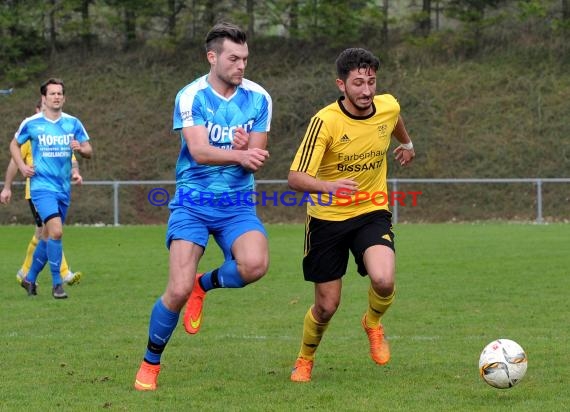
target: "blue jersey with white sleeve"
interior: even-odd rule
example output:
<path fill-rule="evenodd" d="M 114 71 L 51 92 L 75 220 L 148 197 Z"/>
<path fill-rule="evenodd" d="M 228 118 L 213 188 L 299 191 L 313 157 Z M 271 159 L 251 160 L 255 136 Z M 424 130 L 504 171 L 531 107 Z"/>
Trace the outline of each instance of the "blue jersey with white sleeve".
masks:
<path fill-rule="evenodd" d="M 232 150 L 233 135 L 236 128 L 241 127 L 248 132 L 269 132 L 272 113 L 272 103 L 270 95 L 259 85 L 244 78 L 231 97 L 226 98 L 217 93 L 207 81 L 205 74 L 180 90 L 176 97 L 173 118 L 173 129 L 179 131 L 185 127 L 200 125 L 207 127 L 210 145 L 225 150 Z M 192 158 L 181 132 L 181 150 L 177 161 L 176 170 L 177 194 L 180 190 L 191 189 L 196 192 L 207 193 L 214 197 L 223 196 L 234 197 L 235 193 L 252 191 L 254 183 L 253 173 L 238 165 L 200 165 Z"/>
<path fill-rule="evenodd" d="M 30 180 L 30 189 L 33 197 L 34 191 L 41 190 L 70 194 L 71 186 L 70 181 L 72 162 L 72 154 L 71 143 L 73 139 L 81 143 L 89 140 L 89 136 L 79 119 L 63 112 L 57 120 L 51 120 L 47 118 L 40 112 L 24 120 L 15 135 L 15 137 L 20 145 L 30 140 L 35 173 Z"/>

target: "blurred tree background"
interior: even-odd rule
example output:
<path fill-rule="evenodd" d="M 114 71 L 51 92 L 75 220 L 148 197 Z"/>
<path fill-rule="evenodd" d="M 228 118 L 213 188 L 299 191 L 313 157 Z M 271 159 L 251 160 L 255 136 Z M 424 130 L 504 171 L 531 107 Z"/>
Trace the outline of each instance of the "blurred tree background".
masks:
<path fill-rule="evenodd" d="M 273 97 L 274 109 L 269 145 L 272 157 L 257 179 L 285 179 L 292 157 L 313 113 L 339 96 L 335 85 L 334 59 L 344 47 L 367 47 L 380 57 L 382 65 L 378 75 L 379 92 L 389 92 L 397 97 L 419 155 L 413 167 L 402 169 L 390 162 L 389 177 L 570 177 L 570 0 L 355 0 L 351 1 L 327 0 L 1 0 L 0 5 L 0 89 L 13 89 L 13 93 L 0 95 L 3 145 L 0 154 L 2 172 L 9 159 L 8 144 L 22 119 L 31 113 L 39 92 L 39 84 L 49 76 L 62 77 L 66 83 L 67 99 L 65 111 L 79 117 L 88 129 L 95 151 L 94 159 L 80 162 L 85 180 L 172 180 L 180 142 L 171 129 L 172 106 L 177 90 L 208 70 L 202 41 L 209 28 L 218 20 L 230 20 L 247 29 L 250 58 L 245 76 L 263 85 Z M 495 188 L 471 186 L 461 194 L 462 204 L 451 208 L 450 198 L 460 193 L 455 185 L 423 188 L 430 196 L 425 208 L 405 210 L 406 221 L 494 218 L 533 218 L 533 187 L 515 188 L 506 185 Z M 112 222 L 111 189 L 88 186 L 75 190 L 70 222 Z M 167 209 L 148 207 L 148 187 L 129 187 L 121 191 L 121 223 L 164 223 Z M 545 191 L 546 214 L 554 219 L 570 218 L 570 191 L 565 184 Z M 30 223 L 17 189 L 11 206 L 0 208 L 0 223 Z M 303 218 L 303 210 L 262 209 L 265 220 L 280 221 Z"/>

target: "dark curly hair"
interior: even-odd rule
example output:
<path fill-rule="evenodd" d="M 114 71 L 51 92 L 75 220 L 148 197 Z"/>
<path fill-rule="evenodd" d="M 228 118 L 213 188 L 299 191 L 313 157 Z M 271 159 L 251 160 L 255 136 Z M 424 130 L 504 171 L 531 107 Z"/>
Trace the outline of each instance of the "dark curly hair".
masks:
<path fill-rule="evenodd" d="M 378 58 L 369 51 L 362 48 L 349 48 L 342 51 L 336 60 L 336 69 L 338 78 L 344 81 L 347 79 L 350 72 L 355 69 L 371 69 L 376 72 L 379 68 L 380 63 Z"/>

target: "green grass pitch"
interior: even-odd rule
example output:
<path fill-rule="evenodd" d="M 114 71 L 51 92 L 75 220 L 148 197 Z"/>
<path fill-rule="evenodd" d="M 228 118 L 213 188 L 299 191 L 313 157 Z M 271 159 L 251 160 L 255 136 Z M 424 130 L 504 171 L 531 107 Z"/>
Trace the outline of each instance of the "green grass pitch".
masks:
<path fill-rule="evenodd" d="M 213 411 L 427 411 L 562 411 L 570 408 L 570 304 L 570 226 L 566 224 L 535 225 L 531 224 L 482 223 L 478 224 L 405 224 L 395 227 L 397 247 L 397 299 L 383 321 L 392 347 L 392 360 L 387 367 L 378 367 L 369 359 L 367 339 L 359 323 L 366 304 L 367 279 L 357 276 L 352 262 L 344 279 L 342 303 L 318 350 L 311 384 L 290 383 L 289 374 L 298 351 L 303 317 L 313 298 L 312 285 L 303 281 L 300 269 L 303 244 L 302 225 L 268 225 L 271 251 L 270 271 L 260 282 L 240 290 L 215 290 L 206 299 L 203 329 L 195 336 L 187 335 L 179 324 L 164 354 L 158 392 L 140 394 L 133 389 L 134 377 L 146 347 L 149 312 L 166 285 L 168 262 L 163 226 L 66 227 L 63 246 L 72 268 L 86 273 L 81 285 L 66 288 L 69 299 L 57 302 L 50 294 L 50 273 L 46 270 L 40 275 L 39 296 L 30 299 L 14 280 L 33 226 L 0 226 L 0 262 L 3 284 L 0 293 L 1 386 L 0 411 L 22 410 Z M 490 341 L 500 337 L 513 339 L 524 347 L 530 360 L 526 377 L 513 389 L 497 390 L 485 384 L 478 375 L 477 363 L 480 351 Z M 222 257 L 213 241 L 201 264 L 200 270 L 212 268 Z"/>

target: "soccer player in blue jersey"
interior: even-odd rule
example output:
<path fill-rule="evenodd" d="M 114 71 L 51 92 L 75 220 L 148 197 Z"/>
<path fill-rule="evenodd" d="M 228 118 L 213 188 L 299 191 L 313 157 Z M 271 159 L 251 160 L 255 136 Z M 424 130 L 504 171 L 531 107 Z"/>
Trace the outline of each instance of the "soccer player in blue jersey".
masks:
<path fill-rule="evenodd" d="M 63 282 L 61 272 L 63 224 L 70 201 L 70 177 L 72 173 L 72 154 L 76 153 L 85 158 L 91 157 L 92 151 L 88 135 L 80 120 L 62 111 L 65 100 L 64 82 L 59 79 L 49 78 L 40 88 L 44 110 L 28 118 L 23 121 L 10 144 L 10 150 L 13 159 L 23 176 L 30 179 L 30 192 L 32 201 L 44 225 L 44 230 L 34 252 L 31 268 L 21 284 L 30 297 L 36 295 L 36 279 L 48 261 L 52 276 L 52 296 L 57 299 L 68 298 L 62 286 Z M 28 141 L 31 143 L 33 165 L 26 165 L 21 154 L 21 146 Z"/>
<path fill-rule="evenodd" d="M 266 147 L 272 112 L 272 102 L 270 96 L 260 85 L 243 78 L 248 56 L 245 32 L 231 23 L 218 23 L 206 35 L 206 52 L 211 71 L 180 90 L 176 97 L 173 118 L 173 129 L 181 133 L 181 149 L 176 168 L 176 193 L 170 204 L 171 213 L 168 224 L 166 242 L 170 255 L 170 268 L 169 279 L 165 292 L 155 303 L 151 313 L 147 349 L 135 381 L 135 389 L 143 391 L 156 389 L 162 354 L 177 324 L 180 312 L 187 302 L 185 327 L 189 333 L 196 333 L 201 325 L 203 304 L 206 293 L 214 288 L 240 288 L 258 280 L 266 273 L 269 261 L 267 236 L 251 202 L 244 201 L 243 194 L 253 190 L 253 174 L 262 167 L 269 156 Z M 197 268 L 208 242 L 211 234 L 222 250 L 225 260 L 219 267 L 197 276 Z"/>
<path fill-rule="evenodd" d="M 20 285 L 31 267 L 34 252 L 42 233 L 43 227 L 43 222 L 37 212 L 31 199 L 30 190 L 30 179 L 27 177 L 25 187 L 25 198 L 29 204 L 32 215 L 36 225 L 34 234 L 28 244 L 23 264 L 16 274 L 16 280 Z M 11 189 L 12 183 L 18 172 L 18 168 L 13 159 L 10 159 L 5 175 L 4 187 L 0 193 L 0 203 L 7 204 L 10 202 L 12 193 Z M 82 272 L 73 272 L 71 271 L 64 253 L 62 251 L 62 258 L 60 272 L 64 284 L 73 285 L 79 283 L 82 276 Z M 30 139 L 25 144 L 21 145 L 21 154 L 22 158 L 27 165 L 33 165 L 33 162 Z M 79 171 L 79 165 L 74 155 L 72 155 L 72 172 L 71 179 L 74 184 L 80 185 L 83 179 Z M 35 113 L 39 113 L 42 109 L 42 102 L 41 97 L 35 107 Z"/>

